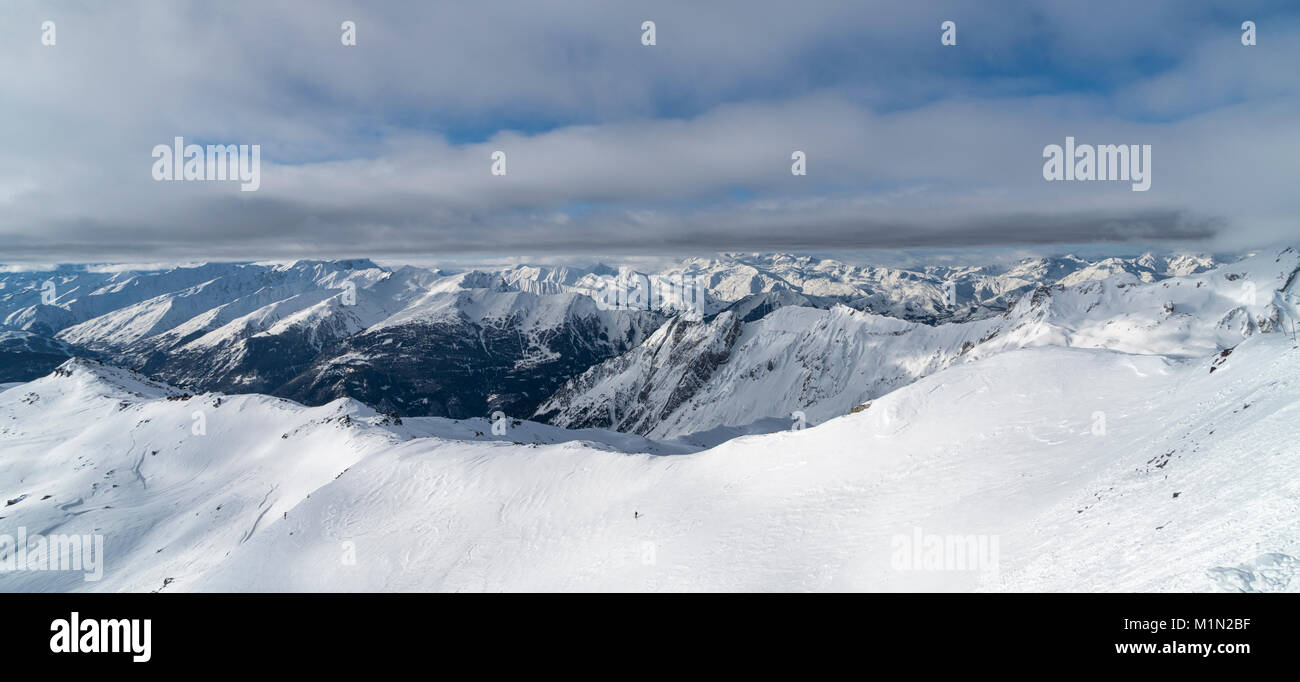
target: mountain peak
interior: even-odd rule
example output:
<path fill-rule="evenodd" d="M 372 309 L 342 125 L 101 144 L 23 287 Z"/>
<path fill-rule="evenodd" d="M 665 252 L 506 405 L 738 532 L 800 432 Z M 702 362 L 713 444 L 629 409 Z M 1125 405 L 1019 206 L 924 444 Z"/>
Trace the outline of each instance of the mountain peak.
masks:
<path fill-rule="evenodd" d="M 70 381 L 75 385 L 94 394 L 117 397 L 124 393 L 136 397 L 155 398 L 179 395 L 183 392 L 170 385 L 156 381 L 134 371 L 106 364 L 99 360 L 82 357 L 73 357 L 62 363 L 49 375 L 32 383 L 35 385 L 43 383 L 60 384 Z"/>
<path fill-rule="evenodd" d="M 319 266 L 336 270 L 366 270 L 371 269 L 386 270 L 367 258 L 354 258 L 352 259 L 326 260 L 318 259 L 300 259 L 284 266 L 284 269 L 299 270 Z"/>

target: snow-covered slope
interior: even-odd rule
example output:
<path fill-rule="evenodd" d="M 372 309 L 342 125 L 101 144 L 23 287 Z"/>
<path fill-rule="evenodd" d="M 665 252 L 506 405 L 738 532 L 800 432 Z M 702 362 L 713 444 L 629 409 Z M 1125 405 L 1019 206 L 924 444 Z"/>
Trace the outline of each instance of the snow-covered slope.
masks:
<path fill-rule="evenodd" d="M 103 533 L 108 557 L 102 581 L 84 582 L 80 573 L 0 572 L 1 590 L 1019 590 L 1300 590 L 1300 462 L 1292 446 L 1300 428 L 1300 350 L 1283 334 L 1252 334 L 1228 353 L 1181 359 L 1096 349 L 1045 347 L 1011 351 L 950 367 L 877 399 L 866 409 L 802 430 L 742 437 L 701 452 L 670 457 L 626 453 L 588 441 L 532 445 L 448 432 L 456 423 L 392 420 L 346 400 L 312 409 L 264 396 L 190 396 L 135 375 L 78 360 L 52 376 L 0 393 L 0 497 L 15 501 L 0 510 L 0 528 L 26 527 L 32 533 Z M 963 568 L 952 554 L 909 545 L 969 537 L 985 543 L 976 563 Z M 194 434 L 195 411 L 206 415 L 206 435 Z"/>
<path fill-rule="evenodd" d="M 710 451 L 678 458 L 621 455 L 572 445 L 518 452 L 416 440 L 368 458 L 295 509 L 287 522 L 258 537 L 223 570 L 197 579 L 194 589 L 892 590 L 901 589 L 1120 590 L 1210 590 L 1252 588 L 1300 589 L 1294 557 L 1300 556 L 1300 461 L 1294 456 L 1300 356 L 1288 339 L 1273 334 L 1246 341 L 1212 373 L 1210 358 L 1180 362 L 1111 352 L 1052 348 L 1018 351 L 950 370 L 889 395 L 865 411 L 807 430 L 738 439 Z M 983 535 L 997 542 L 996 560 L 975 571 L 899 570 L 899 540 L 921 536 Z M 355 565 L 342 561 L 345 541 L 355 543 Z"/>
<path fill-rule="evenodd" d="M 63 533 L 105 535 L 106 569 L 102 583 L 91 584 L 78 572 L 0 572 L 0 591 L 96 589 L 157 590 L 172 585 L 168 578 L 203 573 L 224 563 L 235 550 L 365 456 L 414 438 L 449 438 L 519 449 L 579 440 L 583 447 L 675 454 L 696 451 L 693 446 L 657 443 L 631 435 L 598 431 L 571 431 L 512 419 L 497 426 L 483 419 L 460 421 L 436 418 L 397 419 L 345 398 L 315 408 L 264 395 L 190 394 L 132 372 L 87 360 L 69 360 L 47 377 L 0 391 L 0 499 L 0 534 L 14 535 L 20 526 L 31 536 Z M 0 567 L 12 548 L 0 546 Z"/>

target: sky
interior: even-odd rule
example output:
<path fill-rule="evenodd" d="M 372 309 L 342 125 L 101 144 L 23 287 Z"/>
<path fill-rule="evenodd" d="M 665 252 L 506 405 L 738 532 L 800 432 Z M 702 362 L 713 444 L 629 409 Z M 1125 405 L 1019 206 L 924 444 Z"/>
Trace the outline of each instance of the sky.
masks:
<path fill-rule="evenodd" d="M 1293 242 L 1300 231 L 1300 6 L 1292 2 L 1205 1 L 883 2 L 731 0 L 345 2 L 330 0 L 199 2 L 5 0 L 0 15 L 0 262 L 160 261 L 365 256 L 400 260 L 449 257 L 526 258 L 733 251 L 817 251 L 1169 245 L 1224 252 Z M 1044 149 L 1071 137 L 1081 144 L 1151 145 L 1151 189 L 1135 193 L 1128 182 L 1049 182 L 1043 178 Z M 153 149 L 180 136 L 188 143 L 260 145 L 260 186 L 244 192 L 237 181 L 155 181 Z M 956 23 L 956 45 L 940 44 L 944 21 Z M 1255 22 L 1256 45 L 1242 45 L 1243 21 Z M 794 151 L 806 155 L 806 175 L 791 174 Z M 355 22 L 356 45 L 342 42 L 344 21 Z M 506 175 L 491 173 L 496 151 L 505 152 Z M 645 21 L 655 24 L 655 45 L 642 44 Z M 45 21 L 54 21 L 54 45 L 45 44 Z"/>

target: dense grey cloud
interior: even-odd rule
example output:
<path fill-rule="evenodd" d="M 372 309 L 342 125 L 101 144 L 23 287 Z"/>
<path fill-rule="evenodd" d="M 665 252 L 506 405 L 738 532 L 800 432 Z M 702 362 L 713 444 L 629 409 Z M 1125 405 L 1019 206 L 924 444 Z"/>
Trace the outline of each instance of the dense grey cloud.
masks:
<path fill-rule="evenodd" d="M 1231 249 L 1290 239 L 1296 232 L 1300 195 L 1293 189 L 1300 149 L 1300 83 L 1295 70 L 1300 21 L 1280 3 L 1114 3 L 1022 5 L 1018 3 L 669 2 L 647 7 L 603 2 L 485 3 L 112 3 L 18 3 L 0 26 L 0 125 L 8 132 L 0 165 L 0 261 L 527 253 L 862 248 L 1177 241 Z M 180 134 L 189 142 L 262 144 L 261 187 L 242 193 L 237 183 L 152 181 L 150 151 Z M 1070 135 L 1082 143 L 1152 145 L 1152 189 L 1133 193 L 1126 182 L 1044 182 L 1042 150 Z M 1239 24 L 1248 17 L 1259 24 L 1259 45 L 1242 47 Z M 958 47 L 939 46 L 939 22 L 958 21 Z M 345 18 L 358 23 L 358 46 L 341 46 L 339 25 Z M 57 21 L 57 46 L 40 45 L 40 23 Z M 658 45 L 640 45 L 640 24 L 656 20 Z M 490 175 L 491 153 L 506 151 L 508 175 Z M 793 150 L 807 153 L 808 175 L 790 175 Z"/>

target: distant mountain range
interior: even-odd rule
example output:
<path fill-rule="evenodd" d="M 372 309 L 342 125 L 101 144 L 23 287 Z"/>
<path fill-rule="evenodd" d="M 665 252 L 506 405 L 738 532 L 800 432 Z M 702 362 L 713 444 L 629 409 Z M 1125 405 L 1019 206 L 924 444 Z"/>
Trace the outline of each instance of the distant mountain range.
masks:
<path fill-rule="evenodd" d="M 651 273 L 611 267 L 524 266 L 452 272 L 406 266 L 386 269 L 368 260 L 206 264 L 155 270 L 76 266 L 37 271 L 11 267 L 0 271 L 0 384 L 42 377 L 70 357 L 94 358 L 192 392 L 264 393 L 315 406 L 350 397 L 384 413 L 402 416 L 487 417 L 495 412 L 570 427 L 604 427 L 663 439 L 788 419 L 794 410 L 821 421 L 945 367 L 1012 348 L 1051 344 L 1186 353 L 1211 352 L 1238 334 L 1291 319 L 1273 297 L 1290 286 L 1295 254 L 1287 250 L 1269 270 L 1263 255 L 1228 265 L 1208 256 L 1146 254 L 1133 258 L 1034 258 L 1003 266 L 934 266 L 916 270 L 852 265 L 830 259 L 778 254 L 689 259 Z M 1246 281 L 1254 288 L 1256 305 L 1239 304 Z"/>
<path fill-rule="evenodd" d="M 1048 345 L 1106 349 L 1181 358 L 1207 356 L 1256 333 L 1289 329 L 1296 316 L 1294 282 L 1300 261 L 1294 251 L 1258 255 L 1213 268 L 1203 260 L 1173 259 L 1151 268 L 1152 259 L 1109 259 L 1088 265 L 1076 260 L 1024 263 L 967 292 L 1015 292 L 1014 304 L 1003 313 L 992 312 L 1008 293 L 980 298 L 965 306 L 962 317 L 934 325 L 857 309 L 834 299 L 813 299 L 784 290 L 747 296 L 702 325 L 673 319 L 632 352 L 605 361 L 574 378 L 538 408 L 535 418 L 562 426 L 611 428 L 658 438 L 674 438 L 719 427 L 745 425 L 762 418 L 782 418 L 775 428 L 786 428 L 795 411 L 812 423 L 835 417 L 953 364 L 972 362 L 1013 349 Z M 918 295 L 891 310 L 919 311 L 933 304 L 933 277 L 912 284 Z M 964 272 L 967 285 L 983 276 Z M 940 317 L 938 308 L 924 317 Z"/>

